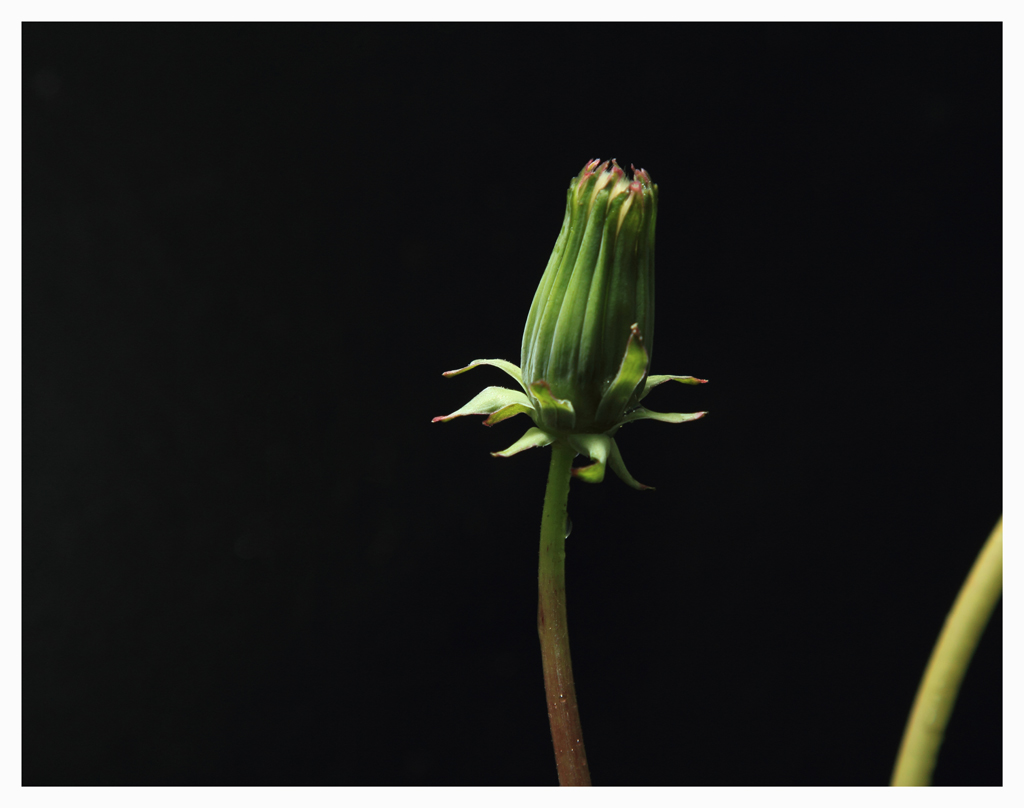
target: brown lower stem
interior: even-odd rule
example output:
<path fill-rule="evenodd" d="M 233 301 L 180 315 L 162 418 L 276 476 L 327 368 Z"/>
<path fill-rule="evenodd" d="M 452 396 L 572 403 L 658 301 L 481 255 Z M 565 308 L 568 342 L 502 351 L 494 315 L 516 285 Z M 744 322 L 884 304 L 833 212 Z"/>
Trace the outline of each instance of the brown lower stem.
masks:
<path fill-rule="evenodd" d="M 558 442 L 554 444 L 542 519 L 539 576 L 538 631 L 540 639 L 547 705 L 560 786 L 590 786 L 591 782 L 581 730 L 570 655 L 566 613 L 564 564 L 565 552 L 566 505 L 571 475 L 571 466 L 575 453 L 568 445 Z"/>

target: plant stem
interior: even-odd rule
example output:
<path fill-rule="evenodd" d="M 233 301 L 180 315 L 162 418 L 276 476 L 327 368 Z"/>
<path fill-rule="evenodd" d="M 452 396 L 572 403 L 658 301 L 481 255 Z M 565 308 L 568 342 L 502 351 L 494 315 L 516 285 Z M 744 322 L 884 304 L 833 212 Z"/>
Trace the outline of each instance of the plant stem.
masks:
<path fill-rule="evenodd" d="M 957 597 L 944 625 L 925 671 L 904 734 L 891 781 L 892 786 L 930 786 L 940 746 L 965 673 L 986 625 L 1002 592 L 1002 519 L 1001 517 L 977 558 Z"/>
<path fill-rule="evenodd" d="M 541 528 L 539 576 L 538 629 L 540 639 L 547 705 L 560 786 L 590 786 L 591 782 L 581 731 L 572 670 L 566 617 L 564 560 L 567 517 L 566 506 L 575 451 L 563 440 L 552 444 L 552 456 L 545 496 Z"/>

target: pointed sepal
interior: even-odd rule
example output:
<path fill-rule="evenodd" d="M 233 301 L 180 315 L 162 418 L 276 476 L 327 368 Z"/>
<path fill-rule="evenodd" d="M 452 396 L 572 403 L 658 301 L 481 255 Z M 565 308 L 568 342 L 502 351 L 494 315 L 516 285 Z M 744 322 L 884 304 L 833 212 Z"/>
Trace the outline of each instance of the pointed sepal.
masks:
<path fill-rule="evenodd" d="M 616 418 L 625 410 L 634 392 L 643 378 L 647 368 L 649 360 L 638 325 L 632 324 L 624 355 L 617 373 L 599 403 L 596 419 L 598 423 L 614 423 Z"/>
<path fill-rule="evenodd" d="M 497 457 L 508 457 L 531 448 L 547 446 L 556 440 L 556 436 L 549 433 L 536 427 L 531 427 L 521 438 L 505 450 L 500 452 L 491 452 L 492 456 Z"/>
<path fill-rule="evenodd" d="M 692 413 L 662 413 L 650 411 L 643 407 L 639 407 L 624 416 L 620 424 L 628 423 L 639 420 L 649 419 L 669 423 L 680 423 L 697 420 L 705 416 L 707 411 Z"/>
<path fill-rule="evenodd" d="M 554 396 L 548 383 L 544 380 L 535 382 L 531 386 L 531 392 L 540 409 L 539 418 L 534 420 L 557 432 L 570 432 L 575 428 L 576 417 L 572 402 L 566 399 L 559 399 Z"/>
<path fill-rule="evenodd" d="M 432 422 L 446 422 L 458 417 L 468 415 L 491 415 L 484 423 L 489 426 L 499 422 L 522 412 L 533 412 L 533 408 L 528 399 L 523 393 L 505 388 L 499 387 L 487 387 L 464 406 L 448 415 L 433 418 Z"/>
<path fill-rule="evenodd" d="M 691 376 L 661 375 L 653 375 L 648 377 L 643 391 L 638 400 L 641 400 L 647 396 L 654 388 L 668 381 L 677 381 L 686 384 L 693 385 L 707 383 L 707 379 L 701 379 Z"/>
<path fill-rule="evenodd" d="M 479 359 L 462 368 L 442 373 L 445 378 L 450 378 L 461 374 L 481 365 L 488 365 L 496 367 L 504 371 L 509 375 L 527 392 L 527 388 L 523 384 L 520 367 L 506 360 L 496 359 Z"/>
<path fill-rule="evenodd" d="M 640 483 L 631 476 L 625 466 L 617 445 L 616 441 L 612 438 L 609 460 L 609 464 L 611 468 L 621 480 L 631 487 L 637 490 L 654 490 L 654 488 Z"/>
<path fill-rule="evenodd" d="M 531 404 L 519 402 L 508 405 L 497 410 L 483 421 L 483 425 L 490 427 L 505 420 L 521 413 L 526 413 L 532 418 L 535 414 L 535 410 Z"/>
<path fill-rule="evenodd" d="M 607 434 L 579 434 L 569 436 L 568 441 L 571 447 L 579 453 L 594 461 L 591 465 L 572 468 L 572 475 L 588 483 L 600 483 L 604 480 L 606 466 L 611 449 L 612 440 Z"/>

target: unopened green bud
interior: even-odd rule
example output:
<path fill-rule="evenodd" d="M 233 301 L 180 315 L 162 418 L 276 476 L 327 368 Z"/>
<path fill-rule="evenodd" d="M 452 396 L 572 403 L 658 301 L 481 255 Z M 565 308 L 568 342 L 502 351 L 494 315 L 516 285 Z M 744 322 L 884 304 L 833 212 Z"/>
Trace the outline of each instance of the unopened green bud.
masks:
<path fill-rule="evenodd" d="M 451 378 L 483 364 L 498 368 L 513 378 L 523 391 L 489 386 L 460 409 L 432 420 L 445 422 L 464 415 L 488 415 L 484 423 L 491 426 L 519 414 L 527 414 L 535 424 L 521 438 L 496 456 L 505 457 L 563 440 L 593 463 L 572 469 L 575 476 L 588 482 L 601 482 L 608 466 L 626 483 L 638 489 L 648 488 L 635 480 L 626 469 L 614 436 L 622 425 L 645 419 L 679 424 L 701 418 L 705 413 L 661 413 L 648 410 L 639 403 L 653 388 L 669 380 L 696 385 L 705 381 L 691 376 L 648 375 L 654 321 L 654 238 L 657 208 L 657 188 L 644 170 L 634 170 L 631 181 L 614 160 L 604 163 L 594 160 L 573 180 L 568 191 L 565 217 L 556 244 L 533 300 L 523 337 L 521 368 L 501 359 L 477 359 L 467 366 L 444 374 Z"/>
<path fill-rule="evenodd" d="M 615 161 L 600 163 L 596 159 L 587 164 L 568 189 L 565 217 L 559 236 L 533 301 L 522 341 L 522 379 L 543 414 L 541 427 L 560 433 L 603 433 L 615 426 L 639 400 L 651 352 L 654 312 L 654 242 L 658 191 L 645 170 L 634 170 L 631 181 Z M 537 382 L 545 382 L 552 398 L 571 403 L 574 418 L 532 394 Z M 627 378 L 619 378 L 628 353 L 635 353 Z"/>

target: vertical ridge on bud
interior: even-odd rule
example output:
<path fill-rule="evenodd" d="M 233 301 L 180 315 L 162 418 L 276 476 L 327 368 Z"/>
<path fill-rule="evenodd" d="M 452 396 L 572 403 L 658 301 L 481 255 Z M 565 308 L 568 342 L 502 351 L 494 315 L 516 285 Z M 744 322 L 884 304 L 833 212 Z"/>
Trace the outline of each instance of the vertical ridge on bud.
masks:
<path fill-rule="evenodd" d="M 586 228 L 577 258 L 571 272 L 571 277 L 555 323 L 550 356 L 547 364 L 546 373 L 557 379 L 563 379 L 574 374 L 579 376 L 582 361 L 581 352 L 587 335 L 585 330 L 587 306 L 592 296 L 595 276 L 601 274 L 603 252 L 607 249 L 606 226 L 613 218 L 609 216 L 608 189 L 602 189 L 597 194 L 586 222 Z"/>
<path fill-rule="evenodd" d="M 637 303 L 637 319 L 644 336 L 649 359 L 653 356 L 653 349 L 655 314 L 655 275 L 654 266 L 655 244 L 655 233 L 657 214 L 658 186 L 653 184 L 647 172 L 641 169 L 639 173 L 650 196 L 650 203 L 646 208 L 643 237 L 638 240 L 636 299 Z"/>

